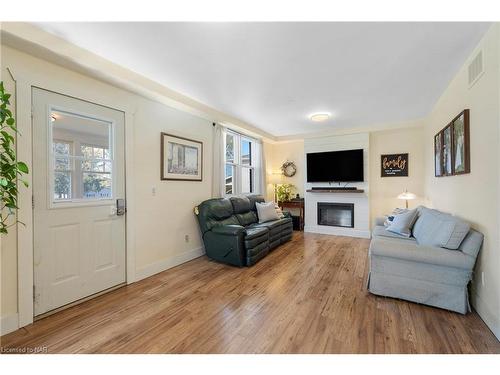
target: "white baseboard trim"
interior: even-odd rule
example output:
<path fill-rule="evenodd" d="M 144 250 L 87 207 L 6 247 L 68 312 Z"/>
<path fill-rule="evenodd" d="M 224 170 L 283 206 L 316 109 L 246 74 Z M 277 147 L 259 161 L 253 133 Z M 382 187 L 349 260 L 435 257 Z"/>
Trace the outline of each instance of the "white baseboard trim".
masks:
<path fill-rule="evenodd" d="M 205 253 L 204 247 L 199 247 L 170 258 L 157 262 L 148 265 L 136 271 L 135 281 L 138 281 L 159 273 L 176 266 L 204 255 Z"/>
<path fill-rule="evenodd" d="M 0 335 L 4 335 L 14 331 L 18 329 L 19 327 L 19 320 L 18 315 L 19 314 L 15 313 L 14 314 L 10 314 L 5 316 L 0 317 Z"/>
<path fill-rule="evenodd" d="M 371 239 L 371 234 L 369 230 L 362 230 L 350 228 L 334 227 L 329 227 L 325 228 L 324 226 L 318 226 L 312 225 L 314 226 L 305 226 L 304 230 L 305 232 L 323 234 L 331 235 L 346 236 L 360 238 L 364 238 Z"/>
<path fill-rule="evenodd" d="M 478 314 L 485 323 L 493 333 L 500 342 L 500 315 L 494 313 L 486 303 L 477 293 L 474 289 L 471 292 L 471 303 Z"/>

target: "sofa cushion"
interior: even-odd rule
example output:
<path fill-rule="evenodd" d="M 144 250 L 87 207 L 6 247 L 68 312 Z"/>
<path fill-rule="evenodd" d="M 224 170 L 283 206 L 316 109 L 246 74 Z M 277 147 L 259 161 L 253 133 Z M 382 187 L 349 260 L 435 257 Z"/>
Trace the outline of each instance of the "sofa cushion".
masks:
<path fill-rule="evenodd" d="M 460 251 L 449 250 L 444 248 L 419 245 L 409 241 L 395 241 L 378 237 L 371 240 L 369 251 L 370 255 L 388 257 L 410 261 L 432 264 L 469 270 L 473 268 L 476 259 Z"/>
<path fill-rule="evenodd" d="M 262 195 L 255 194 L 251 194 L 253 195 L 247 195 L 248 200 L 249 198 L 250 206 L 250 210 L 255 211 L 256 211 L 256 207 L 255 203 L 257 202 L 262 203 L 266 201 Z"/>
<path fill-rule="evenodd" d="M 424 245 L 441 247 L 454 250 L 458 249 L 460 245 L 470 229 L 470 225 L 462 220 L 451 215 L 423 207 L 419 207 L 419 216 L 413 228 L 413 234 L 419 244 Z"/>
<path fill-rule="evenodd" d="M 276 221 L 281 225 L 289 225 L 293 227 L 293 221 L 291 217 L 285 217 Z"/>
<path fill-rule="evenodd" d="M 234 236 L 246 233 L 244 227 L 240 225 L 220 225 L 212 227 L 212 230 L 214 233 L 231 236 Z"/>
<path fill-rule="evenodd" d="M 274 207 L 274 202 L 262 203 L 256 202 L 257 214 L 259 223 L 263 223 L 269 221 L 276 220 L 280 219 L 279 218 Z"/>
<path fill-rule="evenodd" d="M 198 219 L 201 230 L 203 234 L 217 225 L 238 225 L 239 223 L 237 219 L 233 214 L 233 207 L 231 201 L 228 199 L 222 199 L 219 198 L 215 199 L 210 199 L 203 202 L 198 206 Z"/>
<path fill-rule="evenodd" d="M 474 230 L 470 230 L 466 237 L 462 242 L 459 248 L 462 252 L 474 258 L 476 258 L 480 250 L 481 246 L 483 242 L 484 236 L 483 234 Z"/>
<path fill-rule="evenodd" d="M 418 214 L 417 210 L 408 210 L 410 211 L 403 212 L 394 216 L 393 220 L 389 222 L 389 224 L 386 229 L 388 231 L 406 237 L 411 237 L 411 230 L 416 219 Z"/>
<path fill-rule="evenodd" d="M 383 224 L 382 225 L 378 225 L 373 228 L 372 233 L 372 237 L 379 237 L 396 239 L 408 241 L 416 242 L 415 238 L 411 237 L 407 237 L 388 231 Z"/>
<path fill-rule="evenodd" d="M 235 214 L 239 214 L 246 213 L 250 211 L 250 203 L 249 199 L 245 196 L 238 196 L 234 197 L 231 197 L 230 200 L 232 204 L 233 210 Z"/>
<path fill-rule="evenodd" d="M 256 238 L 262 236 L 266 236 L 267 238 L 269 230 L 267 228 L 263 227 L 248 227 L 250 228 L 246 228 L 246 231 L 245 240 L 248 240 Z"/>
<path fill-rule="evenodd" d="M 263 223 L 256 223 L 251 225 L 250 227 L 264 227 L 269 229 L 270 230 L 278 229 L 279 231 L 282 224 L 280 221 L 281 220 L 272 220 L 274 221 L 270 221 Z"/>
<path fill-rule="evenodd" d="M 269 232 L 267 228 L 247 228 L 246 231 L 247 233 L 244 238 L 244 242 L 247 253 L 249 250 L 259 246 L 260 244 L 264 243 L 268 244 L 269 238 Z"/>
<path fill-rule="evenodd" d="M 236 214 L 235 216 L 236 216 L 240 224 L 240 225 L 247 226 L 257 222 L 258 221 L 256 213 L 252 211 L 248 211 L 248 212 L 240 214 Z"/>

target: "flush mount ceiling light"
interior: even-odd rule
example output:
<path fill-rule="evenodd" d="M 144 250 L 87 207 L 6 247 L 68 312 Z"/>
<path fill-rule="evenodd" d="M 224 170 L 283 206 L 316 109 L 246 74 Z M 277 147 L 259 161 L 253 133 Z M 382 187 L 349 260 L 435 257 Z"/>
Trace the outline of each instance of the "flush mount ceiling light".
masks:
<path fill-rule="evenodd" d="M 316 113 L 309 116 L 310 120 L 314 121 L 315 122 L 322 122 L 327 120 L 332 116 L 330 115 L 332 114 L 324 112 L 326 113 Z"/>
<path fill-rule="evenodd" d="M 57 120 L 57 116 L 54 114 L 52 114 L 51 117 L 51 122 L 55 122 Z"/>

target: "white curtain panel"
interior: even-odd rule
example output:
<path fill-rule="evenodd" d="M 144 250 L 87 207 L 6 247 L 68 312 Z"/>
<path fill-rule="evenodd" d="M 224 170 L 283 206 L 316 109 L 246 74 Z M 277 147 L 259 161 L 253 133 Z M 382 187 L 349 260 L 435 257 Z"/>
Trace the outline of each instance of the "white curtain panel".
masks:
<path fill-rule="evenodd" d="M 213 128 L 213 148 L 214 146 L 213 153 L 212 180 L 212 198 L 221 198 L 225 196 L 225 183 L 224 179 L 225 177 L 224 173 L 225 167 L 225 142 L 226 130 L 221 124 L 216 124 Z"/>
<path fill-rule="evenodd" d="M 265 198 L 266 194 L 266 166 L 263 142 L 258 139 L 255 143 L 256 154 L 257 158 L 255 165 L 255 173 L 256 183 L 255 187 L 257 193 L 262 194 Z"/>

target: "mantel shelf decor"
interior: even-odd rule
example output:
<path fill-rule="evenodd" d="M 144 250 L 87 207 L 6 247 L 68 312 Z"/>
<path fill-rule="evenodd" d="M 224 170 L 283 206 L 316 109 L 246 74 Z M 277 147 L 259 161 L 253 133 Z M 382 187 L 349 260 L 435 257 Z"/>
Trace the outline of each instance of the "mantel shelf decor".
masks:
<path fill-rule="evenodd" d="M 334 188 L 330 189 L 310 189 L 306 190 L 306 192 L 313 193 L 364 193 L 364 189 L 337 189 Z"/>

